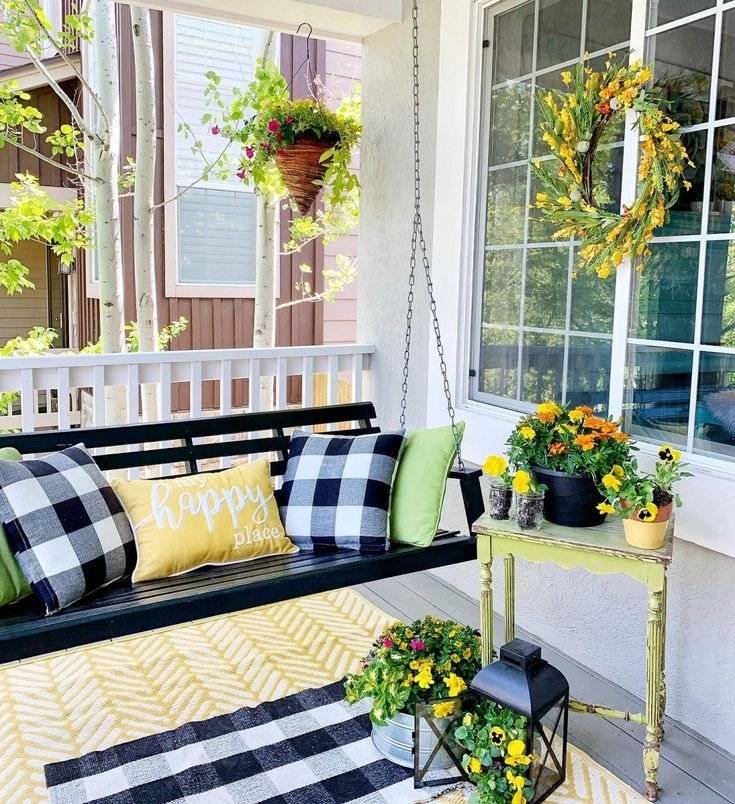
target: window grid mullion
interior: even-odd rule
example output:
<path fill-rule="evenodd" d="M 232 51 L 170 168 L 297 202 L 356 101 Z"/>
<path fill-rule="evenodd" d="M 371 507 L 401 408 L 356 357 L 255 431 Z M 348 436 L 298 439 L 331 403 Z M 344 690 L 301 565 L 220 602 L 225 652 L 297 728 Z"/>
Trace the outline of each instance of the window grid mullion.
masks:
<path fill-rule="evenodd" d="M 720 1 L 715 19 L 709 106 L 707 142 L 705 153 L 705 172 L 703 186 L 703 195 L 700 250 L 699 255 L 693 343 L 694 347 L 692 361 L 690 397 L 687 432 L 687 452 L 693 452 L 699 377 L 700 350 L 702 327 L 704 284 L 707 250 L 707 235 L 709 227 L 709 204 L 708 200 L 711 196 L 715 132 L 714 123 L 716 119 L 719 72 L 722 35 L 723 14 Z"/>
<path fill-rule="evenodd" d="M 622 417 L 625 391 L 625 376 L 629 319 L 633 282 L 633 269 L 629 258 L 617 269 L 615 295 L 610 375 L 609 404 L 609 414 L 617 418 Z M 621 205 L 633 206 L 637 191 L 637 177 L 639 154 L 639 137 L 634 113 L 630 110 L 626 116 L 621 191 Z M 637 59 L 642 59 L 645 51 L 645 30 L 647 6 L 647 0 L 633 0 L 631 11 L 630 52 L 629 60 L 632 64 Z"/>
<path fill-rule="evenodd" d="M 535 116 L 535 102 L 536 80 L 535 76 L 537 64 L 538 35 L 540 6 L 540 0 L 534 0 L 534 30 L 532 54 L 532 64 L 531 97 L 529 113 L 529 128 L 528 161 L 526 172 L 525 210 L 524 223 L 520 295 L 519 326 L 517 356 L 517 370 L 516 397 L 520 402 L 522 398 L 523 376 L 522 368 L 523 350 L 523 328 L 525 317 L 525 297 L 528 251 L 528 241 L 530 218 L 529 212 L 531 185 L 531 168 L 530 163 L 533 157 Z"/>

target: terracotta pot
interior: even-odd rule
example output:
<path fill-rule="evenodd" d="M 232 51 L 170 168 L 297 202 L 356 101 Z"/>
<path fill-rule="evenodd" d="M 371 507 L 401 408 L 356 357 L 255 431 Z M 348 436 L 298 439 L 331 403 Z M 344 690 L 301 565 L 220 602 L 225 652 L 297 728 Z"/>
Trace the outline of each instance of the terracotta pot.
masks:
<path fill-rule="evenodd" d="M 290 195 L 300 213 L 304 216 L 311 207 L 320 191 L 321 185 L 314 183 L 321 181 L 328 166 L 319 160 L 326 150 L 334 146 L 336 140 L 330 139 L 319 140 L 313 137 L 305 136 L 298 136 L 293 145 L 282 148 L 276 156 L 276 161 Z"/>
<path fill-rule="evenodd" d="M 668 526 L 668 519 L 659 521 L 658 518 L 654 521 L 642 521 L 633 516 L 623 520 L 624 533 L 626 541 L 632 546 L 642 549 L 655 550 L 659 549 L 663 546 Z"/>

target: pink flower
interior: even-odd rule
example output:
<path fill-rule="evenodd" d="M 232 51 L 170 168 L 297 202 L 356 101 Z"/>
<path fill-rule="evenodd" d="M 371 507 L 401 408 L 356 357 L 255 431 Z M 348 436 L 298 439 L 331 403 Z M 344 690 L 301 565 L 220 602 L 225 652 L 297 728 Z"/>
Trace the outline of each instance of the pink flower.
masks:
<path fill-rule="evenodd" d="M 220 130 L 219 126 L 215 124 L 211 129 L 211 133 L 214 135 L 218 135 L 220 134 Z"/>
<path fill-rule="evenodd" d="M 244 181 L 246 179 L 246 175 L 245 171 L 242 169 L 238 171 L 235 174 L 239 179 Z"/>
<path fill-rule="evenodd" d="M 284 148 L 278 148 L 276 151 L 276 156 L 281 156 L 285 155 L 286 152 Z"/>
<path fill-rule="evenodd" d="M 425 649 L 425 642 L 422 640 L 417 638 L 413 638 L 410 643 L 411 648 L 416 651 L 421 651 Z"/>
<path fill-rule="evenodd" d="M 275 119 L 271 119 L 268 123 L 267 128 L 269 132 L 274 133 L 280 131 L 280 123 Z"/>
<path fill-rule="evenodd" d="M 388 648 L 388 649 L 392 647 L 393 647 L 393 640 L 389 637 L 384 637 L 382 640 L 383 647 Z"/>
<path fill-rule="evenodd" d="M 288 115 L 285 121 L 287 124 L 291 124 L 294 122 L 294 118 L 292 115 Z"/>
<path fill-rule="evenodd" d="M 251 146 L 247 146 L 245 149 L 245 153 L 247 158 L 249 159 L 253 159 L 255 155 L 255 149 Z"/>

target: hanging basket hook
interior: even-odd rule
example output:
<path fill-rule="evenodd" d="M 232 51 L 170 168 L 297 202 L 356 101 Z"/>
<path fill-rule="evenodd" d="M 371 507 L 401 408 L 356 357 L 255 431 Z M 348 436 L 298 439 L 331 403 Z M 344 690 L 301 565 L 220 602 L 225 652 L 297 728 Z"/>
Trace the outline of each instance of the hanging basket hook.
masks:
<path fill-rule="evenodd" d="M 303 20 L 298 26 L 295 32 L 294 36 L 301 36 L 302 29 L 306 29 L 306 40 L 305 44 L 306 48 L 306 55 L 304 59 L 301 63 L 292 73 L 291 79 L 287 85 L 291 91 L 296 77 L 304 66 L 307 68 L 306 73 L 307 83 L 310 94 L 315 97 L 314 92 L 312 88 L 316 78 L 311 59 L 310 45 L 313 32 L 313 26 L 309 23 Z"/>

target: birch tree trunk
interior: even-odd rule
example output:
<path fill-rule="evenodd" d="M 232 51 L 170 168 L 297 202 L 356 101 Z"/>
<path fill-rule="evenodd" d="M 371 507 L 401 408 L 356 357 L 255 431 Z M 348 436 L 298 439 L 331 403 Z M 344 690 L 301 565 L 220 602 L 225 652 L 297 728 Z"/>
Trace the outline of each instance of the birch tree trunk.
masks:
<path fill-rule="evenodd" d="M 98 182 L 94 187 L 95 224 L 95 244 L 98 262 L 100 293 L 100 330 L 102 350 L 105 354 L 125 351 L 123 295 L 123 283 L 118 182 L 120 125 L 119 88 L 115 4 L 112 0 L 92 0 L 89 11 L 94 23 L 95 35 L 90 45 L 93 50 L 94 73 L 92 79 L 99 106 L 92 145 Z M 106 399 L 106 418 L 108 423 L 119 423 L 125 421 L 125 387 L 111 387 Z"/>
<path fill-rule="evenodd" d="M 158 325 L 156 303 L 156 283 L 154 253 L 154 193 L 157 141 L 155 81 L 150 15 L 149 9 L 131 5 L 131 13 L 136 89 L 136 179 L 134 189 L 133 220 L 136 314 L 140 352 L 158 352 Z M 155 385 L 145 384 L 142 388 L 142 412 L 144 421 L 155 421 L 158 417 L 158 399 Z"/>
<path fill-rule="evenodd" d="M 276 212 L 279 204 L 269 203 L 263 195 L 257 194 L 256 263 L 253 347 L 275 347 L 275 273 L 278 268 L 276 258 L 277 250 L 276 246 L 277 240 Z M 260 397 L 260 410 L 267 410 L 273 407 L 273 381 L 265 377 L 261 380 Z"/>

